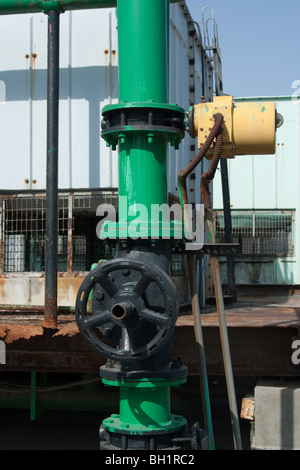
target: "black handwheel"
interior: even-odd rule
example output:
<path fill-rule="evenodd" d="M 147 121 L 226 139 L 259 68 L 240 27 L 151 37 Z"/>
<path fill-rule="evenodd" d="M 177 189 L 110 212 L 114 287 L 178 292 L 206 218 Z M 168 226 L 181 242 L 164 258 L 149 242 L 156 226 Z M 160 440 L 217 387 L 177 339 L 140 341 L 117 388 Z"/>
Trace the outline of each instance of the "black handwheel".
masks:
<path fill-rule="evenodd" d="M 76 318 L 79 331 L 92 349 L 106 357 L 122 362 L 135 362 L 155 354 L 168 342 L 174 330 L 179 308 L 177 291 L 172 281 L 165 272 L 147 262 L 131 259 L 114 259 L 96 267 L 84 280 L 78 292 L 76 304 Z M 88 301 L 92 300 L 92 308 L 88 309 Z"/>

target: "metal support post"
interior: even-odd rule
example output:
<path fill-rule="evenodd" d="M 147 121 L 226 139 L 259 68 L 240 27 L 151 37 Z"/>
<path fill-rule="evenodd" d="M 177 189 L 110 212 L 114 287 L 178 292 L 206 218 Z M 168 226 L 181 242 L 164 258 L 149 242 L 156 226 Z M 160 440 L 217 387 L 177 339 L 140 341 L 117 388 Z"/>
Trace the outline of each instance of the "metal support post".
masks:
<path fill-rule="evenodd" d="M 47 165 L 46 198 L 46 230 L 45 253 L 45 299 L 44 326 L 48 327 L 52 327 L 56 325 L 57 317 L 57 257 L 58 235 L 58 151 L 59 117 L 59 16 L 59 12 L 53 10 L 48 12 L 48 73 L 47 106 Z"/>

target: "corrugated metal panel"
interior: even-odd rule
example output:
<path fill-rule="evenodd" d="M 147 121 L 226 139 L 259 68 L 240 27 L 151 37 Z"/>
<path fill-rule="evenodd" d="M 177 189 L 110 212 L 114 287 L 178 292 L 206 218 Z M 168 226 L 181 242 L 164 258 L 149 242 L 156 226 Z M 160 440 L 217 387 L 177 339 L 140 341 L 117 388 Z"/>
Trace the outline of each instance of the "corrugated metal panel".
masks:
<path fill-rule="evenodd" d="M 60 189 L 100 188 L 118 187 L 118 170 L 117 153 L 106 147 L 105 142 L 100 138 L 101 110 L 104 105 L 118 101 L 118 62 L 117 25 L 115 9 L 65 12 L 61 17 L 60 64 L 60 88 L 59 185 Z M 4 190 L 45 189 L 46 111 L 47 61 L 47 17 L 43 14 L 0 16 L 0 44 L 9 44 L 9 54 L 3 46 L 0 53 L 0 96 L 1 100 L 0 127 L 1 175 L 0 186 Z M 192 53 L 195 58 L 195 70 L 194 83 L 196 101 L 208 90 L 211 83 L 202 84 L 202 52 L 198 42 L 190 34 L 190 30 L 195 29 L 186 6 L 175 4 L 170 7 L 170 100 L 187 110 L 191 102 L 189 62 Z M 191 146 L 195 142 L 187 136 L 177 152 L 171 148 L 168 179 L 170 192 L 177 195 L 177 172 L 192 158 Z M 205 69 L 210 66 L 205 61 Z"/>
<path fill-rule="evenodd" d="M 284 118 L 284 124 L 276 131 L 276 151 L 274 155 L 241 156 L 228 161 L 229 179 L 231 206 L 233 210 L 277 210 L 278 212 L 286 210 L 295 211 L 295 217 L 293 229 L 294 237 L 294 256 L 290 256 L 265 260 L 257 258 L 243 262 L 239 260 L 236 264 L 236 279 L 238 284 L 284 284 L 295 285 L 300 284 L 299 253 L 300 253 L 299 224 L 300 201 L 299 192 L 300 156 L 300 102 L 295 96 L 289 97 L 236 98 L 237 101 L 245 99 L 260 101 L 270 100 L 275 102 L 277 110 Z M 220 172 L 216 172 L 213 191 L 214 207 L 217 211 L 223 208 L 221 179 Z M 220 269 L 225 272 L 225 265 Z M 226 274 L 222 279 L 226 279 Z"/>

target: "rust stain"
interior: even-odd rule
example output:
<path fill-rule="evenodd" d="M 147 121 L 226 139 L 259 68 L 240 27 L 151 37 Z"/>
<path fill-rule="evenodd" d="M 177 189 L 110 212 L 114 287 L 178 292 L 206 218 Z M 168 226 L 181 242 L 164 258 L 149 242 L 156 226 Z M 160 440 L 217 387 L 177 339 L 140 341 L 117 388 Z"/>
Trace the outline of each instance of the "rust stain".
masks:
<path fill-rule="evenodd" d="M 71 337 L 80 333 L 79 332 L 77 325 L 77 324 L 74 320 L 73 322 L 69 322 L 59 327 L 58 331 L 53 335 L 54 337 L 59 336 L 66 336 Z"/>
<path fill-rule="evenodd" d="M 46 296 L 44 314 L 44 320 L 43 324 L 45 328 L 56 328 L 57 324 L 57 298 L 50 298 Z"/>
<path fill-rule="evenodd" d="M 240 417 L 247 420 L 252 421 L 254 420 L 254 415 L 255 403 L 253 398 L 243 398 L 242 402 L 241 411 Z"/>
<path fill-rule="evenodd" d="M 4 278 L 0 278 L 0 295 L 1 299 L 7 298 L 6 297 L 6 292 L 5 288 L 6 284 L 6 279 Z"/>
<path fill-rule="evenodd" d="M 68 236 L 67 253 L 68 251 L 67 258 L 67 271 L 70 275 L 72 273 L 73 267 L 73 246 L 72 239 L 73 225 L 73 221 L 72 217 L 68 217 Z"/>
<path fill-rule="evenodd" d="M 37 55 L 36 53 L 32 53 L 32 64 L 34 71 L 36 67 L 36 61 Z"/>
<path fill-rule="evenodd" d="M 42 326 L 32 326 L 28 327 L 28 325 L 8 325 L 4 326 L 0 326 L 0 337 L 4 340 L 6 344 L 12 343 L 20 339 L 28 340 L 34 336 L 39 336 L 43 335 L 43 330 Z"/>
<path fill-rule="evenodd" d="M 108 49 L 106 49 L 104 50 L 105 58 L 105 66 L 109 65 L 108 64 L 108 53 L 109 53 Z"/>
<path fill-rule="evenodd" d="M 30 58 L 29 54 L 27 54 L 25 55 L 26 63 L 26 70 L 28 70 L 29 66 L 29 56 Z"/>
<path fill-rule="evenodd" d="M 29 84 L 28 80 L 29 66 L 29 56 L 30 58 L 29 54 L 27 54 L 25 55 L 26 63 L 26 92 L 28 92 L 28 82 Z"/>

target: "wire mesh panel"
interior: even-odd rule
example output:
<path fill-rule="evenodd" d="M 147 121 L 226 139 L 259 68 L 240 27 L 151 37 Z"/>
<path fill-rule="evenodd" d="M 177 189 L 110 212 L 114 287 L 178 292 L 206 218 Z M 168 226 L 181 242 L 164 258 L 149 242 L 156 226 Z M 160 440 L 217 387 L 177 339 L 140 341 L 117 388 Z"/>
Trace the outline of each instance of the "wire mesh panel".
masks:
<path fill-rule="evenodd" d="M 86 237 L 81 235 L 76 235 L 74 236 L 73 237 L 73 270 L 78 271 L 82 271 L 86 270 L 86 258 L 87 250 L 86 241 Z"/>
<path fill-rule="evenodd" d="M 96 214 L 99 204 L 112 204 L 117 210 L 117 190 L 105 190 L 95 192 L 61 193 L 58 199 L 58 235 L 57 268 L 61 272 L 84 271 L 89 270 L 92 264 L 103 258 L 111 258 L 114 247 L 99 241 L 96 234 L 96 228 L 98 220 Z M 2 250 L 0 254 L 3 272 L 43 272 L 45 263 L 45 237 L 46 215 L 46 199 L 45 194 L 37 194 L 1 195 L 2 207 L 2 221 L 1 230 Z"/>
<path fill-rule="evenodd" d="M 241 243 L 241 255 L 264 256 L 277 256 L 284 257 L 293 256 L 294 252 L 294 221 L 295 215 L 294 211 L 243 211 L 231 211 L 233 243 Z M 214 211 L 214 223 L 217 243 L 225 243 L 225 238 L 224 214 L 223 211 Z"/>
<path fill-rule="evenodd" d="M 45 224 L 46 220 L 45 195 L 23 196 L 21 195 L 17 197 L 7 197 L 3 199 L 3 220 L 2 231 L 3 253 L 3 272 L 44 271 L 45 247 Z M 68 197 L 59 196 L 58 227 L 59 232 L 58 249 L 58 255 L 63 251 L 61 236 L 67 235 L 68 223 Z"/>

